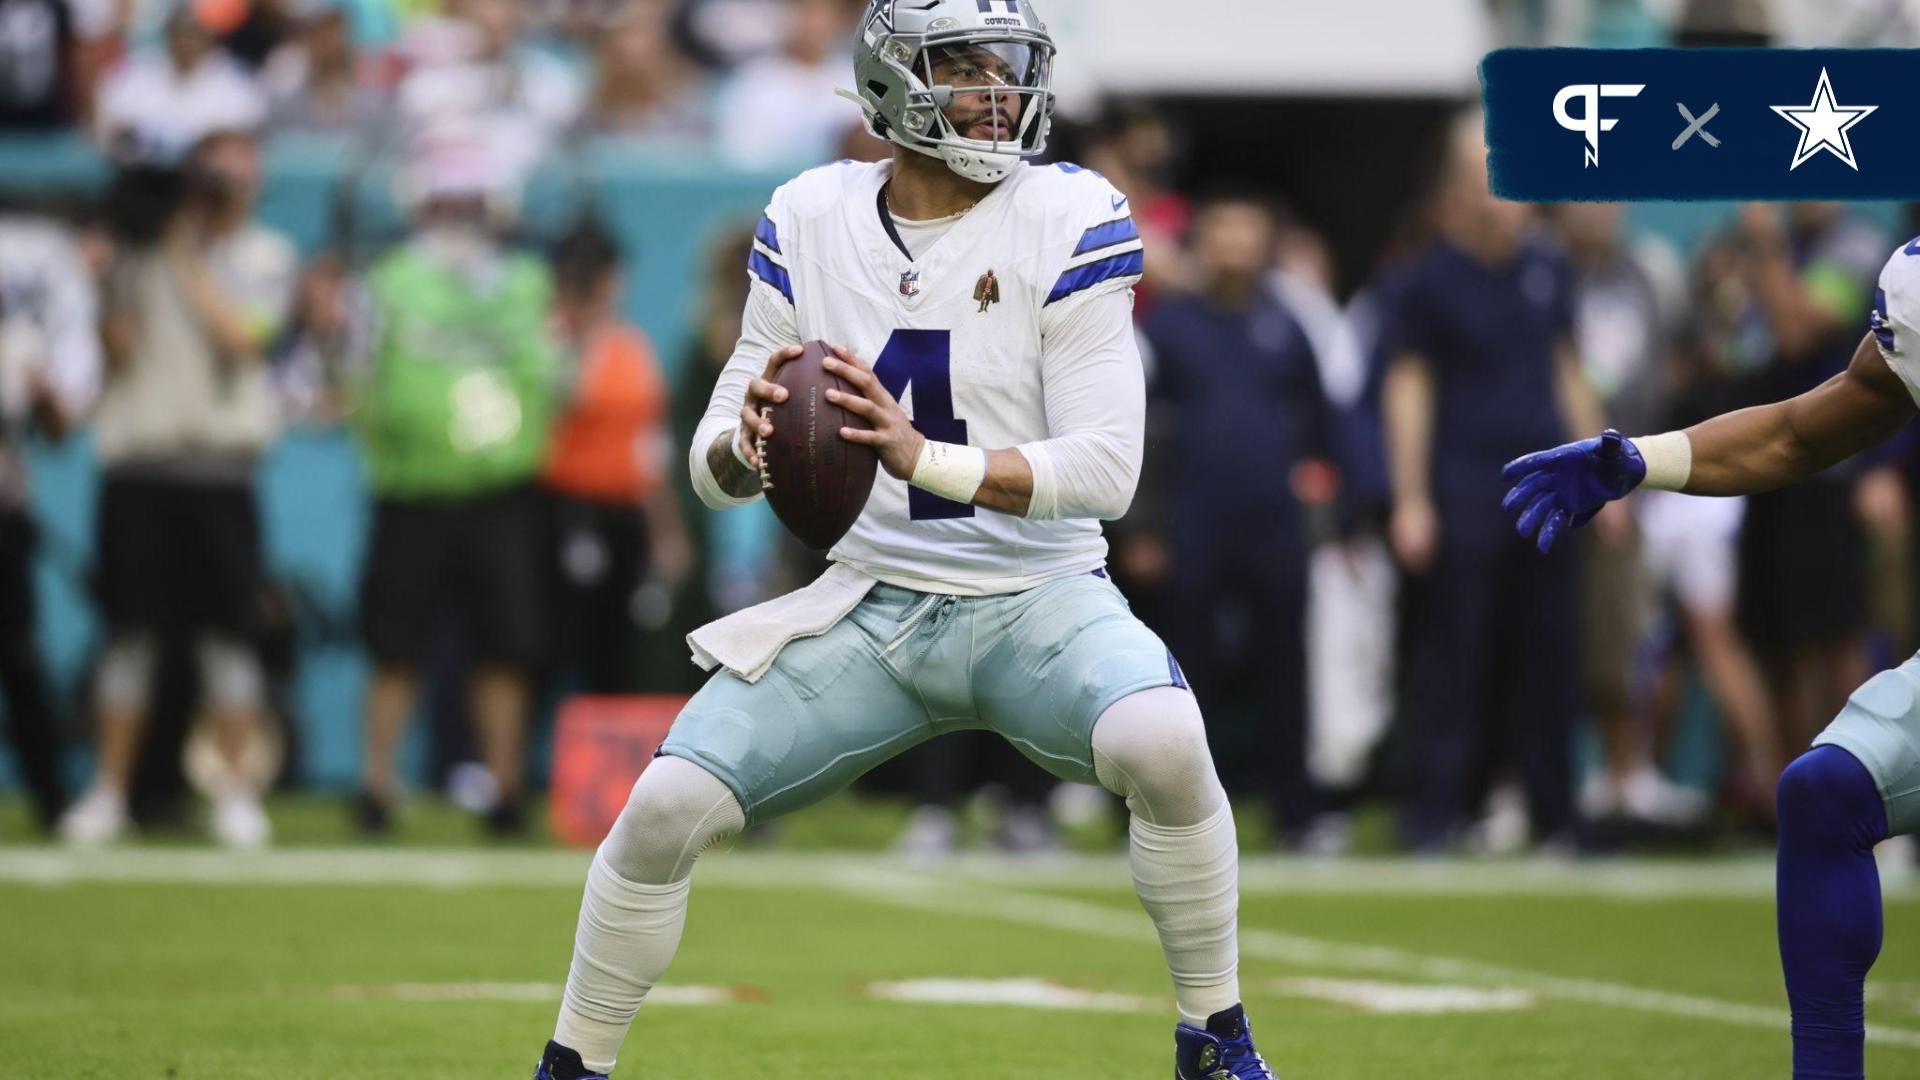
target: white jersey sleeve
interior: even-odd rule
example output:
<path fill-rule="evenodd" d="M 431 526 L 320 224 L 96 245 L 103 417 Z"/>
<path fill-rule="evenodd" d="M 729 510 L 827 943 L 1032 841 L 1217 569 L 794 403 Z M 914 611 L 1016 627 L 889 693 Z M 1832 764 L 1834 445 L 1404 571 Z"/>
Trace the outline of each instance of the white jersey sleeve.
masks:
<path fill-rule="evenodd" d="M 1144 444 L 1145 386 L 1143 366 L 1131 320 L 1132 292 L 1108 287 L 1092 298 L 1074 303 L 1059 317 L 1044 321 L 1042 361 L 1045 407 L 1050 438 L 1017 446 L 1033 468 L 1033 488 L 1026 517 L 1030 520 L 1077 518 L 1119 519 L 1129 508 L 1139 479 Z"/>
<path fill-rule="evenodd" d="M 736 430 L 749 383 L 763 372 L 770 355 L 782 348 L 800 344 L 793 304 L 791 282 L 780 247 L 776 217 L 781 206 L 779 193 L 759 225 L 747 269 L 751 286 L 743 314 L 741 336 L 717 383 L 688 453 L 693 487 L 704 504 L 716 510 L 744 505 L 762 497 L 759 492 L 739 498 L 726 492 L 713 475 L 706 456 L 717 439 Z"/>
<path fill-rule="evenodd" d="M 1043 333 L 1051 320 L 1064 318 L 1079 305 L 1106 293 L 1128 290 L 1140 281 L 1144 271 L 1144 245 L 1132 215 L 1128 198 L 1103 177 L 1093 171 L 1057 165 L 1056 169 L 1072 169 L 1058 186 L 1066 197 L 1065 216 L 1072 225 L 1048 254 L 1045 278 L 1053 282 L 1041 306 Z"/>
<path fill-rule="evenodd" d="M 1881 270 L 1870 325 L 1882 356 L 1916 402 L 1920 404 L 1920 237 L 1894 253 Z"/>
<path fill-rule="evenodd" d="M 1144 443 L 1145 375 L 1132 322 L 1132 288 L 1141 278 L 1144 267 L 1143 245 L 1126 197 L 1097 172 L 1058 165 L 1063 174 L 1053 186 L 1067 227 L 1043 257 L 1040 281 L 1048 290 L 1040 302 L 1041 370 L 1049 438 L 1017 446 L 1033 467 L 1034 485 L 1027 516 L 1030 521 L 1087 518 L 1111 520 L 1124 516 L 1137 486 Z"/>

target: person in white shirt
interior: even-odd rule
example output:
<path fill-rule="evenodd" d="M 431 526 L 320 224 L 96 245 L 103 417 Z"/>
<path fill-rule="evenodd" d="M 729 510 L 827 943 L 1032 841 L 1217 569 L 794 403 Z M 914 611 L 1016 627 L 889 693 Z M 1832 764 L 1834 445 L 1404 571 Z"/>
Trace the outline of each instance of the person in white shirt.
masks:
<path fill-rule="evenodd" d="M 785 396 L 770 379 L 813 338 L 835 343 L 828 368 L 859 392 L 829 397 L 872 424 L 839 436 L 874 447 L 883 470 L 862 513 L 815 584 L 692 633 L 695 660 L 716 673 L 676 720 L 659 756 L 643 774 L 590 870 L 563 1007 L 536 1076 L 548 1080 L 606 1076 L 642 1001 L 677 951 L 695 857 L 724 836 L 814 803 L 907 748 L 948 730 L 991 729 L 1061 779 L 1101 784 L 1129 800 L 1133 881 L 1159 933 L 1178 1004 L 1176 1075 L 1187 1080 L 1273 1080 L 1249 1034 L 1237 978 L 1237 852 L 1232 812 L 1215 772 L 1200 711 L 1176 661 L 1108 580 L 1100 520 L 1121 517 L 1131 501 L 1143 456 L 1144 376 L 1130 315 L 1144 256 L 1126 197 L 1099 175 L 1071 165 L 1030 167 L 1049 133 L 1053 44 L 1029 0 L 874 1 L 864 14 L 853 75 L 871 132 L 892 142 L 891 161 L 829 165 L 803 174 L 774 193 L 748 261 L 752 285 L 740 340 L 689 451 L 695 489 L 711 508 L 739 505 L 761 497 L 754 440 L 772 433 L 758 409 Z"/>
<path fill-rule="evenodd" d="M 817 163 L 830 159 L 845 131 L 859 120 L 859 113 L 834 93 L 844 81 L 847 64 L 848 27 L 845 0 L 793 0 L 785 49 L 781 53 L 748 61 L 732 76 L 719 97 L 716 142 L 721 156 L 732 165 L 748 168 Z"/>
<path fill-rule="evenodd" d="M 262 551 L 253 491 L 255 467 L 279 429 L 279 413 L 265 359 L 290 309 L 298 264 L 291 242 L 252 219 L 262 177 L 258 151 L 250 136 L 229 132 L 204 138 L 186 159 L 186 193 L 154 249 L 126 253 L 112 275 L 104 320 L 107 375 L 93 429 L 103 475 L 97 517 L 97 580 L 107 641 L 95 685 L 97 716 L 95 776 L 88 791 L 61 820 L 62 835 L 70 844 L 97 845 L 117 840 L 128 827 L 126 797 L 144 735 L 158 657 L 167 639 L 190 640 L 199 667 L 202 698 L 226 767 L 218 783 L 212 820 L 215 836 L 230 847 L 252 848 L 266 844 L 272 830 L 260 802 L 262 781 L 248 761 L 262 731 L 265 684 L 256 642 L 262 623 Z"/>
<path fill-rule="evenodd" d="M 523 39 L 523 10 L 518 0 L 456 0 L 446 6 L 449 18 L 431 20 L 414 31 L 412 47 L 419 65 L 401 82 L 396 94 L 397 113 L 410 148 L 418 153 L 422 143 L 443 138 L 450 132 L 461 138 L 485 137 L 491 153 L 509 176 L 522 177 L 562 140 L 578 120 L 586 100 L 585 89 L 575 72 L 562 60 L 528 47 Z"/>
<path fill-rule="evenodd" d="M 106 75 L 99 89 L 94 121 L 96 133 L 103 145 L 118 156 L 177 162 L 204 137 L 215 132 L 256 130 L 267 116 L 267 99 L 255 79 L 236 61 L 222 51 L 212 31 L 198 20 L 190 3 L 181 2 L 171 10 L 165 25 L 165 48 L 162 52 L 140 51 L 130 55 Z"/>

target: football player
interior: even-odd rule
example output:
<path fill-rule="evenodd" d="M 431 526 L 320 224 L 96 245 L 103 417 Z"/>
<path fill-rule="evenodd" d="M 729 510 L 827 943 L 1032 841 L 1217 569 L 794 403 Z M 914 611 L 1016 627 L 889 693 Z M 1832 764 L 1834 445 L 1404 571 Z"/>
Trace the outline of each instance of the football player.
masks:
<path fill-rule="evenodd" d="M 1780 952 L 1791 1007 L 1795 1078 L 1856 1078 L 1864 1076 L 1863 982 L 1882 945 L 1880 883 L 1871 849 L 1884 838 L 1920 833 L 1920 656 L 1861 685 L 1809 749 L 1785 769 L 1778 783 L 1777 929 Z M 1890 438 L 1914 417 L 1920 396 L 1920 237 L 1892 255 L 1882 270 L 1870 326 L 1845 371 L 1799 397 L 1720 416 L 1682 431 L 1629 439 L 1615 431 L 1520 458 L 1505 467 L 1512 486 L 1503 504 L 1518 515 L 1517 528 L 1546 551 L 1564 530 L 1588 522 L 1603 505 L 1639 487 L 1717 497 L 1759 493 L 1796 482 Z"/>
<path fill-rule="evenodd" d="M 1129 802 L 1132 879 L 1161 940 L 1177 996 L 1176 1075 L 1187 1080 L 1271 1080 L 1241 1009 L 1237 975 L 1237 858 L 1233 818 L 1208 751 L 1202 718 L 1177 663 L 1107 579 L 1100 521 L 1123 515 L 1135 489 L 1143 448 L 1144 378 L 1129 315 L 1144 256 L 1127 198 L 1098 174 L 1070 165 L 1030 166 L 1049 135 L 1053 42 L 1029 0 L 874 0 L 860 20 L 853 78 L 869 130 L 892 144 L 890 161 L 815 168 L 776 190 L 756 235 L 742 336 L 689 453 L 694 485 L 710 507 L 733 507 L 761 497 L 755 441 L 773 433 L 759 410 L 786 395 L 771 379 L 813 338 L 835 344 L 828 368 L 858 392 L 833 398 L 872 425 L 840 436 L 874 448 L 884 470 L 859 521 L 831 553 L 832 567 L 810 587 L 693 632 L 689 643 L 714 678 L 689 702 L 598 853 L 589 874 L 563 1007 L 536 1077 L 563 1080 L 607 1075 L 645 995 L 668 968 L 681 935 L 693 862 L 719 839 L 837 793 L 862 773 L 929 737 L 960 728 L 992 729 L 1060 778 L 1104 785 Z"/>

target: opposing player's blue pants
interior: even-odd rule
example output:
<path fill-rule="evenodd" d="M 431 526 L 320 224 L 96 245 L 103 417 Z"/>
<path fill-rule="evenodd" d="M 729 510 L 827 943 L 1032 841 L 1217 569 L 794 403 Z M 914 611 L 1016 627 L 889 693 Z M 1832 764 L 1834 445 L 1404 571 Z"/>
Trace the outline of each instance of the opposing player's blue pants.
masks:
<path fill-rule="evenodd" d="M 1881 895 L 1873 846 L 1887 835 L 1886 812 L 1872 775 L 1852 754 L 1834 745 L 1819 745 L 1797 759 L 1783 773 L 1778 787 L 1779 839 L 1777 870 L 1777 928 L 1783 971 L 1791 1007 L 1795 1080 L 1853 1080 L 1864 1076 L 1863 983 L 1880 950 L 1882 935 Z"/>
<path fill-rule="evenodd" d="M 1882 935 L 1882 909 L 1873 846 L 1886 837 L 1920 832 L 1920 656 L 1876 676 L 1858 689 L 1809 751 L 1787 767 L 1779 784 L 1778 929 L 1783 969 L 1793 1014 L 1795 1077 L 1809 1080 L 1864 1076 L 1864 978 L 1879 953 Z"/>

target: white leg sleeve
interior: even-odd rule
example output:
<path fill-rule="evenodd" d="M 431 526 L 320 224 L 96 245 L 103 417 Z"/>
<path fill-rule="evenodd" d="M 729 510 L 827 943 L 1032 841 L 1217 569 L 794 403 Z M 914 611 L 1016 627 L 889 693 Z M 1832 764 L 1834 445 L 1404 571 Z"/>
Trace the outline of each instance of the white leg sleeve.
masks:
<path fill-rule="evenodd" d="M 203 695 L 217 707 L 226 710 L 257 710 L 264 700 L 265 677 L 257 652 L 236 639 L 210 633 L 196 642 L 196 653 L 201 673 Z"/>
<path fill-rule="evenodd" d="M 1232 812 L 1212 764 L 1198 707 L 1190 693 L 1168 686 L 1131 695 L 1109 708 L 1093 729 L 1093 756 L 1101 784 L 1126 798 L 1130 809 L 1130 863 L 1139 900 L 1157 928 L 1183 1020 L 1202 1026 L 1208 1017 L 1239 1002 L 1237 930 L 1237 841 Z"/>
<path fill-rule="evenodd" d="M 609 1072 L 643 999 L 667 969 L 679 944 L 685 919 L 692 864 L 699 854 L 744 826 L 744 813 L 730 790 L 709 772 L 683 759 L 662 756 L 651 763 L 634 786 L 629 802 L 597 853 L 589 873 L 576 934 L 575 950 L 553 1040 L 579 1053 L 586 1066 L 599 1072 Z"/>
<path fill-rule="evenodd" d="M 147 708 L 156 657 L 156 643 L 149 634 L 133 633 L 115 637 L 109 645 L 98 667 L 96 682 L 97 703 L 102 707 L 124 711 L 142 712 Z"/>

